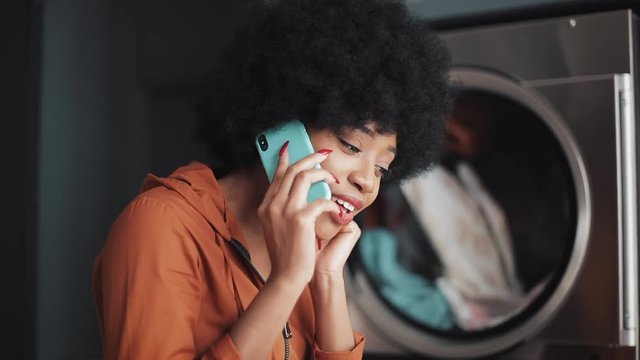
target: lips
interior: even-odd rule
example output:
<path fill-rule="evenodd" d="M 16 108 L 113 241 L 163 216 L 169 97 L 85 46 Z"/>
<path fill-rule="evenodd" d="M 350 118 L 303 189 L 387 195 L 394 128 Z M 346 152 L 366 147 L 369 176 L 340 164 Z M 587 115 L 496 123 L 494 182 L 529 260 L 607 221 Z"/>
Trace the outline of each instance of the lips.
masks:
<path fill-rule="evenodd" d="M 342 225 L 346 225 L 350 223 L 353 219 L 358 210 L 362 209 L 363 205 L 361 201 L 353 197 L 346 195 L 333 195 L 331 199 L 338 204 L 340 209 L 339 213 L 332 213 L 332 217 L 338 224 Z"/>

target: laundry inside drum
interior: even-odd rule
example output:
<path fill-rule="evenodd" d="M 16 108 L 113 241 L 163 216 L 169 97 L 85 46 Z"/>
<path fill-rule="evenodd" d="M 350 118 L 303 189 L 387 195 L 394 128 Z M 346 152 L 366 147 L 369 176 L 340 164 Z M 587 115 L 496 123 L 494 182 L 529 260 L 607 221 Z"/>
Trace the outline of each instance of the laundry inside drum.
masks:
<path fill-rule="evenodd" d="M 384 186 L 374 204 L 357 219 L 363 231 L 353 260 L 363 269 L 373 288 L 389 309 L 411 324 L 438 335 L 459 337 L 482 336 L 498 331 L 505 331 L 528 318 L 543 306 L 561 277 L 572 248 L 576 230 L 576 211 L 575 190 L 568 162 L 557 137 L 544 120 L 514 100 L 482 91 L 465 91 L 459 97 L 446 125 L 446 138 L 441 161 L 427 174 L 397 185 Z"/>

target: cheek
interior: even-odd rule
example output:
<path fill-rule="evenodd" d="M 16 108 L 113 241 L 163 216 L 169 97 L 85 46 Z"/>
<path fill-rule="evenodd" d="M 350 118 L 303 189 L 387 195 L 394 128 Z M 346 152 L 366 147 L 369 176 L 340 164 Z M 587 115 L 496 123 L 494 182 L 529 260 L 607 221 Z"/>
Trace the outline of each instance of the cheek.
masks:
<path fill-rule="evenodd" d="M 327 148 L 331 149 L 336 150 L 330 135 L 325 131 L 319 131 L 321 132 L 310 130 L 308 132 L 310 140 L 315 150 L 318 150 Z"/>
<path fill-rule="evenodd" d="M 342 179 L 344 177 L 340 175 L 346 176 L 347 170 L 353 165 L 349 162 L 352 161 L 342 153 L 339 149 L 333 148 L 333 152 L 329 155 L 327 159 L 320 164 L 321 167 Z"/>

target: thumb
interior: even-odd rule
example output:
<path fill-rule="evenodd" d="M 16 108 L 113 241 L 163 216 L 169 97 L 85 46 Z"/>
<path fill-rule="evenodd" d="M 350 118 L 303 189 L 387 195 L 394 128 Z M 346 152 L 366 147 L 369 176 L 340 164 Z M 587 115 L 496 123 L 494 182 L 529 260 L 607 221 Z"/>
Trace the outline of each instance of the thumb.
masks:
<path fill-rule="evenodd" d="M 332 249 L 329 251 L 347 252 L 345 253 L 349 254 L 357 242 L 361 234 L 361 231 L 358 225 L 353 221 L 352 221 L 343 228 L 327 245 L 327 249 Z"/>

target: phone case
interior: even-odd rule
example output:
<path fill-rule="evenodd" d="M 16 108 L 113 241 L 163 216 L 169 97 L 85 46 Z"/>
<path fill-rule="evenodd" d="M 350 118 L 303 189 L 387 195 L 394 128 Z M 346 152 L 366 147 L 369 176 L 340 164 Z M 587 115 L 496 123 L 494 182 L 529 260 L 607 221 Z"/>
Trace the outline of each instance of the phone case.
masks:
<path fill-rule="evenodd" d="M 279 152 L 284 143 L 288 141 L 289 164 L 292 164 L 305 157 L 315 152 L 304 126 L 300 121 L 294 120 L 279 127 L 265 131 L 257 136 L 255 142 L 264 168 L 270 182 L 273 180 L 279 159 Z M 307 199 L 307 203 L 310 203 L 317 199 L 321 198 L 330 199 L 331 195 L 327 182 L 321 181 L 311 185 Z M 266 147 L 261 142 L 261 136 L 264 136 L 263 140 L 266 140 Z M 320 168 L 319 163 L 315 167 Z"/>

